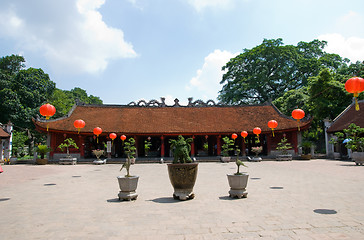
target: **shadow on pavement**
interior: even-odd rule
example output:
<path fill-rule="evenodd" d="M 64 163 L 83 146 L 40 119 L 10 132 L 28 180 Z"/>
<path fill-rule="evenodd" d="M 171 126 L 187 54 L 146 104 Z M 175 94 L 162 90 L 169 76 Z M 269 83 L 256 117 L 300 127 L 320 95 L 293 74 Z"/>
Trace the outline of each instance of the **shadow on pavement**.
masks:
<path fill-rule="evenodd" d="M 148 200 L 146 201 L 150 201 L 158 203 L 177 203 L 182 201 L 177 200 L 172 197 L 160 197 L 162 198 L 151 199 L 153 200 Z"/>

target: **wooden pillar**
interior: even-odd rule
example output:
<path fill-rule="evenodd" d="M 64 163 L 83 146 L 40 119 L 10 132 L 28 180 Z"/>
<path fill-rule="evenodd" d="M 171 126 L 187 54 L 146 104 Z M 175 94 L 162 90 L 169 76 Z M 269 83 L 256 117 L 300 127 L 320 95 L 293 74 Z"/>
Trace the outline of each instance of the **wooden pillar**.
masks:
<path fill-rule="evenodd" d="M 57 134 L 55 133 L 48 133 L 47 137 L 47 141 L 48 147 L 49 145 L 51 149 L 52 149 L 50 153 L 50 159 L 53 159 L 54 153 L 56 151 L 57 147 L 56 145 L 57 141 L 56 142 L 57 138 Z"/>
<path fill-rule="evenodd" d="M 137 158 L 139 154 L 138 153 L 139 148 L 138 145 L 138 141 L 139 143 L 137 136 L 132 137 L 135 139 L 135 145 L 137 149 L 136 148 L 136 152 L 135 157 Z"/>
<path fill-rule="evenodd" d="M 81 158 L 84 158 L 84 151 L 85 153 L 84 148 L 85 146 L 84 139 L 80 134 L 79 137 L 79 141 L 80 147 L 79 145 L 80 153 Z"/>
<path fill-rule="evenodd" d="M 298 140 L 297 131 L 293 131 L 295 132 L 292 132 L 292 139 L 291 137 L 292 141 L 292 144 L 294 148 L 295 154 L 298 154 Z"/>
<path fill-rule="evenodd" d="M 246 147 L 245 140 L 243 137 L 242 142 L 242 156 L 246 156 Z"/>
<path fill-rule="evenodd" d="M 271 151 L 271 145 L 272 135 L 271 134 L 267 134 L 266 136 L 267 146 L 267 155 L 270 155 Z"/>
<path fill-rule="evenodd" d="M 161 139 L 161 150 L 160 148 L 161 153 L 161 157 L 164 157 L 165 155 L 165 146 L 164 141 L 164 137 L 162 134 Z"/>
<path fill-rule="evenodd" d="M 217 156 L 220 156 L 221 154 L 221 135 L 218 135 L 217 138 Z"/>
<path fill-rule="evenodd" d="M 195 144 L 194 143 L 195 137 L 193 134 L 192 139 L 193 139 L 191 143 L 191 156 L 194 157 L 195 155 Z"/>

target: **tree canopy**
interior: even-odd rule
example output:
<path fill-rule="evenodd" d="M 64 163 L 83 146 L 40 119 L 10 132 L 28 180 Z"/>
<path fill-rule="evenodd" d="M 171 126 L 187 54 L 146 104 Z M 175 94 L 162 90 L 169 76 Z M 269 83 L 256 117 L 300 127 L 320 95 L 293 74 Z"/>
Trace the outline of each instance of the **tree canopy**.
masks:
<path fill-rule="evenodd" d="M 299 42 L 297 46 L 289 45 L 283 45 L 282 38 L 268 40 L 265 38 L 262 44 L 251 49 L 244 49 L 244 52 L 229 61 L 222 69 L 227 72 L 223 76 L 221 83 L 223 86 L 218 98 L 222 102 L 228 104 L 242 104 L 261 103 L 281 97 L 289 90 L 298 89 L 306 86 L 309 77 L 317 76 L 323 68 L 336 69 L 346 64 L 350 60 L 342 58 L 336 54 L 329 54 L 323 51 L 324 47 L 328 44 L 324 41 L 314 40 L 310 42 Z"/>

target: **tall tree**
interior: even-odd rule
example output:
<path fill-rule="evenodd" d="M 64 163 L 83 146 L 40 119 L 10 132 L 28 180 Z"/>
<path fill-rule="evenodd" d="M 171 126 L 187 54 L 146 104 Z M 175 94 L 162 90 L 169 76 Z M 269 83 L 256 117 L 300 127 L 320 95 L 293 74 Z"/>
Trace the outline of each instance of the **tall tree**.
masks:
<path fill-rule="evenodd" d="M 244 49 L 244 52 L 229 61 L 222 69 L 226 71 L 221 82 L 223 86 L 218 99 L 224 103 L 231 104 L 238 104 L 261 103 L 279 98 L 286 92 L 293 89 L 297 89 L 307 85 L 307 81 L 309 77 L 317 76 L 321 69 L 326 68 L 336 68 L 346 63 L 347 59 L 343 59 L 338 55 L 325 53 L 323 50 L 327 43 L 324 41 L 315 40 L 310 42 L 299 42 L 297 46 L 289 45 L 284 45 L 281 38 L 269 40 L 265 39 L 262 44 L 251 49 Z"/>

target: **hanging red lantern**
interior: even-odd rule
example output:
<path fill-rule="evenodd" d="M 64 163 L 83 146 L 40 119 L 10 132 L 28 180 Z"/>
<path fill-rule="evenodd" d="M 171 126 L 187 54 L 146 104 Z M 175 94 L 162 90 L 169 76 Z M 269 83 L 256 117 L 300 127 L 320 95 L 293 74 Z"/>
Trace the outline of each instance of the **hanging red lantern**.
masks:
<path fill-rule="evenodd" d="M 299 125 L 300 119 L 304 118 L 305 114 L 305 112 L 301 109 L 296 109 L 292 111 L 292 117 L 297 120 L 298 126 L 298 131 L 300 131 L 300 129 Z"/>
<path fill-rule="evenodd" d="M 259 127 L 255 127 L 253 130 L 253 133 L 257 135 L 257 142 L 259 143 L 260 142 L 259 137 L 260 132 L 261 134 L 261 129 Z"/>
<path fill-rule="evenodd" d="M 278 122 L 274 120 L 270 120 L 268 123 L 268 127 L 272 129 L 272 132 L 274 138 L 274 129 L 278 126 Z"/>
<path fill-rule="evenodd" d="M 46 117 L 46 120 L 50 120 L 48 119 L 55 114 L 56 110 L 54 106 L 48 103 L 43 105 L 42 105 L 39 110 L 39 111 L 41 115 Z M 47 124 L 47 132 L 48 130 L 48 122 Z"/>
<path fill-rule="evenodd" d="M 239 136 L 237 134 L 233 133 L 232 136 L 231 136 L 234 141 L 235 141 L 235 139 Z"/>
<path fill-rule="evenodd" d="M 248 135 L 248 132 L 244 131 L 242 131 L 241 134 L 241 135 L 243 138 L 245 144 L 245 139 Z"/>
<path fill-rule="evenodd" d="M 359 111 L 359 105 L 357 101 L 358 94 L 364 91 L 364 79 L 359 77 L 354 77 L 349 79 L 348 79 L 345 84 L 345 88 L 349 93 L 353 93 L 355 100 L 355 107 L 356 111 Z"/>
<path fill-rule="evenodd" d="M 112 146 L 113 144 L 114 139 L 116 139 L 117 135 L 116 133 L 115 133 L 110 133 L 109 136 L 111 140 L 112 138 Z"/>
<path fill-rule="evenodd" d="M 81 119 L 77 119 L 79 120 L 75 120 L 74 123 L 74 127 L 78 129 L 78 134 L 80 133 L 80 129 L 84 127 L 85 127 L 85 122 Z"/>
<path fill-rule="evenodd" d="M 126 138 L 126 136 L 125 135 L 121 135 L 120 138 L 123 142 Z"/>
<path fill-rule="evenodd" d="M 102 133 L 102 129 L 99 127 L 95 127 L 97 128 L 94 128 L 93 132 L 97 137 L 97 144 L 98 142 L 98 138 L 101 133 Z"/>

